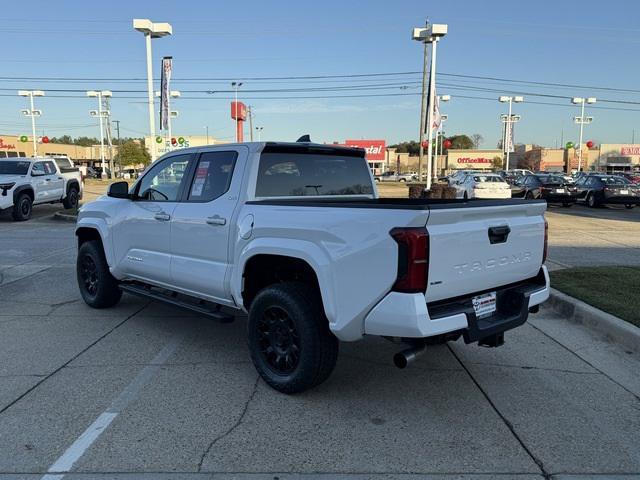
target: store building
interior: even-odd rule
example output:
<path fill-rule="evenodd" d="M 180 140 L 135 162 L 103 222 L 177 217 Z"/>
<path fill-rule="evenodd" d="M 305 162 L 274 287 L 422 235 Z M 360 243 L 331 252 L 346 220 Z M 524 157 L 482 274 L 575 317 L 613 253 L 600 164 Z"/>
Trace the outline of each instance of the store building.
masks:
<path fill-rule="evenodd" d="M 365 150 L 365 156 L 370 168 L 374 174 L 379 174 L 384 173 L 387 169 L 387 160 L 386 141 L 378 139 L 376 140 L 371 140 L 363 139 L 359 140 L 347 139 L 343 145 L 350 147 L 361 148 Z"/>
<path fill-rule="evenodd" d="M 591 169 L 609 172 L 628 171 L 636 171 L 640 170 L 640 144 L 600 144 L 597 150 L 590 150 L 594 161 L 590 164 Z"/>
<path fill-rule="evenodd" d="M 98 165 L 100 161 L 100 146 L 96 145 L 87 147 L 76 145 L 45 143 L 37 143 L 37 150 L 39 156 L 67 156 L 77 163 L 91 165 Z M 33 143 L 30 141 L 21 141 L 21 136 L 9 135 L 0 135 L 0 158 L 23 157 L 32 157 L 34 153 L 33 148 Z M 114 156 L 117 152 L 117 147 L 114 147 Z"/>
<path fill-rule="evenodd" d="M 211 136 L 201 135 L 175 135 L 171 138 L 161 135 L 157 135 L 154 139 L 156 146 L 156 152 L 158 157 L 163 155 L 172 151 L 180 150 L 186 148 L 227 143 L 229 142 L 221 141 Z M 145 139 L 145 144 L 149 145 L 151 141 L 151 137 L 146 136 Z"/>
<path fill-rule="evenodd" d="M 502 161 L 502 154 L 501 150 L 497 149 L 478 150 L 472 149 L 449 149 L 447 153 L 446 168 L 444 173 L 450 173 L 462 169 L 487 170 L 494 170 L 494 161 Z"/>

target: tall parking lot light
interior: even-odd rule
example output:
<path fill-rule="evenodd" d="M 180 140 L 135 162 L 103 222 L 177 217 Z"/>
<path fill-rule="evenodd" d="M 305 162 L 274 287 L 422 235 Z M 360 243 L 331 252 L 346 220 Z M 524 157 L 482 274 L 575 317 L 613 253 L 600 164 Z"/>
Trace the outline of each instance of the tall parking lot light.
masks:
<path fill-rule="evenodd" d="M 40 90 L 18 90 L 18 96 L 29 97 L 30 101 L 30 109 L 26 109 L 22 110 L 23 115 L 31 117 L 32 129 L 33 155 L 35 158 L 37 155 L 37 146 L 36 131 L 35 118 L 41 116 L 42 112 L 41 110 L 36 110 L 34 107 L 34 96 L 45 96 L 44 91 Z"/>
<path fill-rule="evenodd" d="M 433 126 L 433 120 L 435 101 L 436 71 L 436 63 L 437 43 L 441 37 L 444 37 L 448 31 L 448 25 L 444 24 L 430 24 L 427 22 L 425 28 L 414 28 L 412 34 L 412 40 L 424 42 L 423 88 L 421 113 L 419 170 L 418 174 L 421 181 L 422 177 L 422 163 L 423 155 L 425 126 L 424 121 L 426 106 L 429 106 L 427 114 L 426 127 L 428 145 L 427 166 L 427 177 L 426 188 L 430 190 L 434 170 L 432 162 L 434 149 L 432 144 Z M 428 98 L 425 101 L 425 94 L 427 79 L 426 73 L 427 51 L 426 52 L 427 44 L 431 44 L 431 57 Z"/>
<path fill-rule="evenodd" d="M 151 160 L 155 161 L 156 157 L 155 136 L 155 116 L 154 109 L 152 63 L 152 58 L 151 39 L 164 37 L 172 34 L 172 26 L 168 23 L 154 23 L 147 19 L 133 19 L 133 28 L 143 33 L 145 37 L 146 49 L 147 76 L 149 119 L 150 137 L 150 152 Z"/>
<path fill-rule="evenodd" d="M 110 112 L 102 110 L 102 101 L 103 97 L 112 97 L 112 92 L 108 90 L 97 91 L 93 90 L 86 92 L 87 97 L 98 98 L 98 111 L 94 110 L 90 111 L 91 116 L 99 116 L 100 138 L 100 147 L 101 169 L 102 169 L 101 176 L 103 179 L 107 177 L 105 159 L 103 118 L 105 117 L 109 117 Z"/>
<path fill-rule="evenodd" d="M 512 113 L 512 103 L 522 103 L 525 99 L 521 96 L 500 96 L 498 100 L 502 103 L 508 103 L 509 107 L 508 114 L 505 121 L 504 115 L 501 117 L 505 123 L 503 146 L 503 152 L 505 152 L 505 170 L 509 170 L 509 165 L 510 151 L 512 146 L 513 128 L 513 124 L 520 120 L 521 116 L 514 116 Z"/>
<path fill-rule="evenodd" d="M 581 104 L 581 115 L 578 117 L 574 117 L 574 122 L 580 125 L 579 138 L 579 156 L 578 171 L 580 172 L 582 169 L 582 162 L 583 140 L 583 128 L 585 124 L 589 124 L 593 121 L 593 117 L 585 117 L 585 103 L 590 104 L 596 103 L 596 98 L 594 97 L 582 98 L 584 97 L 572 97 L 572 104 Z"/>

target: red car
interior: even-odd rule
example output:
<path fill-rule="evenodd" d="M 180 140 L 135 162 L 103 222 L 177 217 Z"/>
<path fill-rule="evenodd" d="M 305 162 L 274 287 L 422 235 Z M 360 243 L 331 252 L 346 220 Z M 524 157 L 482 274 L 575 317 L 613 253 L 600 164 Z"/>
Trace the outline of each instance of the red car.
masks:
<path fill-rule="evenodd" d="M 624 177 L 632 183 L 635 184 L 640 184 L 640 173 L 634 172 L 633 173 L 629 172 L 623 172 L 621 173 L 616 173 L 615 175 Z"/>

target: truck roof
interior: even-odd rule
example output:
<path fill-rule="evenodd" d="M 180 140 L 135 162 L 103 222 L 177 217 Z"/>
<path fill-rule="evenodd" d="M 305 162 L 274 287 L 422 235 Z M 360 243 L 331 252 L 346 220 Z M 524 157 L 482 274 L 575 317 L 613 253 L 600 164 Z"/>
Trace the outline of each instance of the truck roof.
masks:
<path fill-rule="evenodd" d="M 239 142 L 237 143 L 230 143 L 196 146 L 174 151 L 170 153 L 189 153 L 197 151 L 202 148 L 216 147 L 220 149 L 239 146 L 247 146 L 251 152 L 269 152 L 312 153 L 360 157 L 365 157 L 365 149 L 332 144 L 322 144 L 310 142 Z"/>

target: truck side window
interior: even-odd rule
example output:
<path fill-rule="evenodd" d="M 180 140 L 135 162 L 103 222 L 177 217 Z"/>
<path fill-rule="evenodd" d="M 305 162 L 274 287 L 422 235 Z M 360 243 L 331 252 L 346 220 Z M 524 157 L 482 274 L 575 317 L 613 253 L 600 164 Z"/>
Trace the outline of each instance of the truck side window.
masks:
<path fill-rule="evenodd" d="M 186 168 L 191 157 L 192 156 L 188 154 L 173 156 L 163 160 L 154 166 L 144 177 L 140 182 L 137 191 L 138 200 L 159 201 L 178 201 L 178 197 Z"/>
<path fill-rule="evenodd" d="M 218 151 L 214 152 L 205 152 L 200 156 L 188 197 L 188 201 L 201 202 L 209 202 L 221 196 L 229 189 L 237 156 L 237 152 L 233 151 Z"/>
<path fill-rule="evenodd" d="M 35 173 L 36 175 L 39 174 L 45 174 L 44 163 L 42 162 L 37 162 L 33 164 L 32 169 L 32 174 Z"/>

